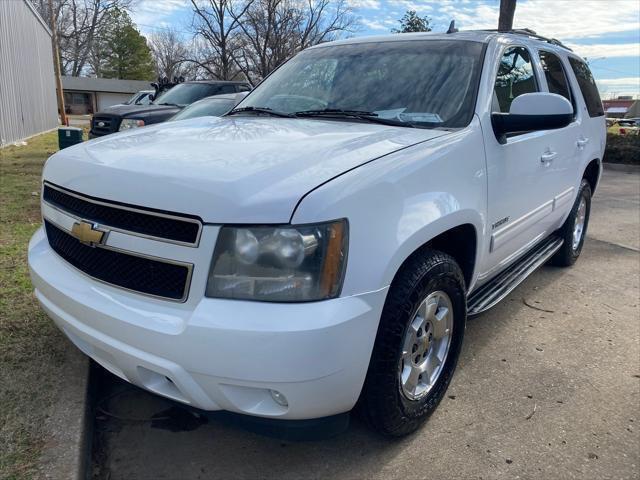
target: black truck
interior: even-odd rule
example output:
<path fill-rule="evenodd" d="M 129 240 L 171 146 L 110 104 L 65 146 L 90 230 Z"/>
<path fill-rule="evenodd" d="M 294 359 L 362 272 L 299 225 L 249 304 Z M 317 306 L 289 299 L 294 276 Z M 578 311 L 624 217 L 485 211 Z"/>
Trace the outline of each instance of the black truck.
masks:
<path fill-rule="evenodd" d="M 205 97 L 221 94 L 244 92 L 252 89 L 247 82 L 239 81 L 222 81 L 206 80 L 204 81 L 190 81 L 181 83 L 162 93 L 149 105 L 119 105 L 108 108 L 93 115 L 89 137 L 94 138 L 120 131 L 165 121 L 186 106 Z"/>

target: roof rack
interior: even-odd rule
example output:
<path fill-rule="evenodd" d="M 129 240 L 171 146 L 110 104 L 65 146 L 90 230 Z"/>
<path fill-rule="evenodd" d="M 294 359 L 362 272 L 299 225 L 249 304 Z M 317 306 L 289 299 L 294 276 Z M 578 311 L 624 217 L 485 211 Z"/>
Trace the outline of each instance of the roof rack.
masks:
<path fill-rule="evenodd" d="M 554 38 L 551 38 L 540 35 L 530 29 L 526 28 L 524 29 L 514 29 L 506 30 L 494 29 L 490 29 L 480 30 L 483 31 L 501 33 L 507 33 L 514 34 L 523 35 L 540 40 L 544 41 L 551 44 L 555 45 L 570 51 L 574 51 L 565 45 L 560 41 Z"/>

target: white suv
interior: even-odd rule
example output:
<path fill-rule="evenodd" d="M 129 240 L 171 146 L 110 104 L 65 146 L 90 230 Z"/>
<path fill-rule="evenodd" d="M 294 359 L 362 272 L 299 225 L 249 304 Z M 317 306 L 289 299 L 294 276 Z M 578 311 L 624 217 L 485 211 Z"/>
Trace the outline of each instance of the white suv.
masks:
<path fill-rule="evenodd" d="M 451 380 L 460 351 L 467 318 L 494 306 L 531 272 L 551 257 L 557 265 L 570 266 L 580 254 L 589 218 L 591 196 L 598 182 L 605 143 L 605 118 L 595 84 L 586 63 L 558 42 L 523 31 L 504 33 L 483 31 L 446 34 L 412 34 L 361 38 L 323 44 L 304 51 L 277 69 L 224 118 L 205 117 L 125 132 L 62 150 L 48 159 L 43 172 L 42 210 L 44 225 L 30 241 L 29 262 L 36 296 L 45 310 L 76 346 L 115 375 L 153 392 L 207 410 L 223 410 L 276 419 L 317 419 L 349 412 L 356 404 L 377 431 L 397 437 L 415 430 L 437 406 Z"/>

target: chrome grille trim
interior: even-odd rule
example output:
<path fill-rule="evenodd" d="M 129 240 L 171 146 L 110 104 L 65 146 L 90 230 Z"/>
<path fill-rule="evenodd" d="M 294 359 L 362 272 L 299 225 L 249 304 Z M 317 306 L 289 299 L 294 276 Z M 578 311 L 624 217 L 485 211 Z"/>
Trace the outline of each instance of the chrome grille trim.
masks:
<path fill-rule="evenodd" d="M 194 242 L 186 242 L 158 236 L 146 234 L 132 230 L 116 227 L 103 222 L 95 222 L 114 231 L 143 238 L 179 245 L 196 248 L 198 248 L 203 229 L 203 222 L 193 218 L 166 213 L 157 212 L 153 210 L 148 210 L 95 199 L 58 186 L 47 181 L 43 181 L 43 189 L 42 202 L 50 207 L 78 220 L 91 221 L 93 219 L 81 217 L 44 199 L 44 186 L 86 202 L 114 209 L 118 209 L 130 212 L 139 213 L 143 215 L 152 216 L 195 224 L 198 228 Z"/>
<path fill-rule="evenodd" d="M 184 292 L 182 297 L 178 299 L 149 293 L 124 287 L 95 277 L 86 272 L 67 261 L 54 250 L 55 253 L 69 266 L 80 273 L 87 276 L 95 281 L 114 288 L 140 295 L 165 301 L 169 301 L 177 303 L 186 303 L 190 290 L 193 274 L 194 265 L 191 263 L 164 258 L 124 249 L 103 244 L 98 244 L 93 247 L 112 251 L 133 257 L 137 257 L 171 265 L 181 266 L 187 269 L 187 275 L 184 287 Z M 66 234 L 73 236 L 70 231 L 50 218 L 44 217 L 44 221 L 49 223 Z M 66 215 L 70 214 L 62 212 Z"/>

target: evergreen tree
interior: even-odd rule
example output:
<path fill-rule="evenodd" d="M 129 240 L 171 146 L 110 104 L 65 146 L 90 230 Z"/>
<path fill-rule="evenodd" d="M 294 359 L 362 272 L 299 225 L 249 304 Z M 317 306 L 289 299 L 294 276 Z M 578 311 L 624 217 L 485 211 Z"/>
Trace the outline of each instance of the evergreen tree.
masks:
<path fill-rule="evenodd" d="M 127 12 L 119 8 L 109 13 L 109 17 L 100 31 L 99 40 L 96 45 L 92 57 L 93 72 L 99 77 L 135 80 L 153 80 L 155 76 L 154 64 L 152 55 L 145 38 L 139 33 Z"/>
<path fill-rule="evenodd" d="M 399 22 L 401 27 L 397 29 L 392 29 L 392 33 L 426 32 L 431 31 L 430 23 L 431 19 L 426 16 L 422 17 L 418 16 L 416 11 L 412 10 L 408 10 L 403 17 Z"/>

